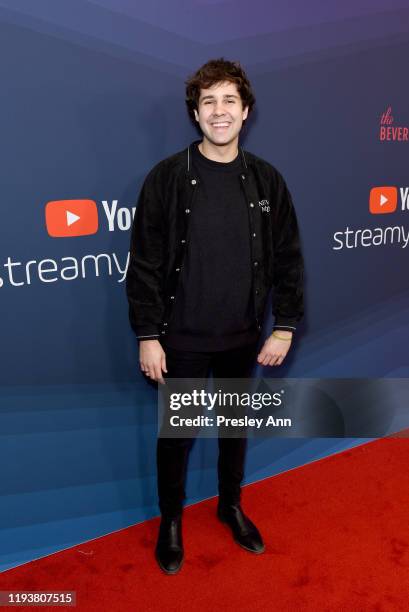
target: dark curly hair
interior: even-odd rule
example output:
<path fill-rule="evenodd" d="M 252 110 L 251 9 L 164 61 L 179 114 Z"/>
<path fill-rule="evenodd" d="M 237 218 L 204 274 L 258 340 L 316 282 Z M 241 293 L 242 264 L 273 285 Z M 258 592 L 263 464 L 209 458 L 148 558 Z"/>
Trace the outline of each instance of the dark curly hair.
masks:
<path fill-rule="evenodd" d="M 248 107 L 248 116 L 249 116 L 256 101 L 249 81 L 244 70 L 238 61 L 228 61 L 222 57 L 210 60 L 199 68 L 193 75 L 189 76 L 185 82 L 186 86 L 186 102 L 188 113 L 194 124 L 197 124 L 194 113 L 194 109 L 198 110 L 198 105 L 200 94 L 202 88 L 211 88 L 214 84 L 228 81 L 236 84 L 244 108 Z"/>

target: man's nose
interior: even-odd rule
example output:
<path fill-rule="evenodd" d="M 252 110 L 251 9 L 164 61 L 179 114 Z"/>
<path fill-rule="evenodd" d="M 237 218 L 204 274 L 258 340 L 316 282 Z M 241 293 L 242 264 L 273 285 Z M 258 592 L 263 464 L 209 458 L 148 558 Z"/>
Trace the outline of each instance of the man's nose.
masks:
<path fill-rule="evenodd" d="M 223 102 L 217 102 L 216 105 L 214 112 L 214 114 L 218 117 L 221 115 L 225 115 L 225 108 Z"/>

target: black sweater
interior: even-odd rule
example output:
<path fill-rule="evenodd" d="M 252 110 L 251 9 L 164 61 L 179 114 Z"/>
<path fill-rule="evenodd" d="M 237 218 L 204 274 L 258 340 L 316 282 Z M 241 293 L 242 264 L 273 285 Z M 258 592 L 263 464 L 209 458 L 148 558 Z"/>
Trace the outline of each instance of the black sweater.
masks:
<path fill-rule="evenodd" d="M 182 269 L 168 330 L 164 345 L 188 351 L 218 351 L 238 347 L 257 340 L 260 334 L 256 327 L 251 288 L 252 277 L 249 223 L 247 206 L 239 176 L 242 163 L 240 155 L 230 162 L 224 163 L 208 159 L 199 150 L 197 141 L 193 147 L 192 162 L 200 180 L 190 220 L 190 236 L 185 261 Z"/>

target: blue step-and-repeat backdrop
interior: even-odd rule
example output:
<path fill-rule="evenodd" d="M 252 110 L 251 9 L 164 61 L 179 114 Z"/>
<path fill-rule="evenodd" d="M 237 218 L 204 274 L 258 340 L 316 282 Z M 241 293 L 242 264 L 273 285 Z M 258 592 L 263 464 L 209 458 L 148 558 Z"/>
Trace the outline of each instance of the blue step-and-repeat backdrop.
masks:
<path fill-rule="evenodd" d="M 156 0 L 136 3 L 129 0 L 73 0 L 56 3 L 52 0 L 0 0 L 1 154 L 0 295 L 1 299 L 0 492 L 0 566 L 2 570 L 158 515 L 156 484 L 156 394 L 139 372 L 137 343 L 129 326 L 125 284 L 131 224 L 142 180 L 153 165 L 198 137 L 185 112 L 184 79 L 210 58 L 223 57 L 241 62 L 254 86 L 257 103 L 240 141 L 244 148 L 272 162 L 286 178 L 298 213 L 306 262 L 306 316 L 284 366 L 256 370 L 256 375 L 315 378 L 407 377 L 409 372 L 409 277 L 406 269 L 409 237 L 408 108 L 409 1 L 389 0 L 284 2 L 272 1 Z M 366 441 L 362 439 L 280 439 L 250 441 L 245 483 L 253 482 Z M 190 457 L 187 504 L 216 495 L 217 440 L 197 440 Z M 52 201 L 83 199 L 97 204 L 89 220 L 93 233 L 75 237 L 58 236 L 58 221 Z M 73 223 L 82 209 L 69 210 Z"/>

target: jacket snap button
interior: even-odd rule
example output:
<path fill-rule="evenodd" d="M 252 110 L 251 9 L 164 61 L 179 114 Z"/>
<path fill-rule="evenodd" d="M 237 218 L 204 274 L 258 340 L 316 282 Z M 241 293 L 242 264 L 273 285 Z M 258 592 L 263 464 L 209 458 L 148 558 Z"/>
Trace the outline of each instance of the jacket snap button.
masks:
<path fill-rule="evenodd" d="M 258 327 L 258 330 L 261 330 L 261 325 L 256 326 Z"/>
<path fill-rule="evenodd" d="M 256 237 L 256 233 L 253 233 L 253 237 Z"/>
<path fill-rule="evenodd" d="M 186 208 L 188 209 L 185 209 L 185 213 L 188 213 L 186 214 L 190 213 L 190 209 Z"/>
<path fill-rule="evenodd" d="M 168 324 L 169 323 L 165 322 L 164 321 L 163 326 L 167 326 Z"/>
<path fill-rule="evenodd" d="M 180 270 L 180 268 L 176 268 L 176 272 L 179 272 Z"/>
<path fill-rule="evenodd" d="M 181 242 L 183 244 L 187 241 L 184 239 L 182 239 Z"/>
<path fill-rule="evenodd" d="M 254 266 L 258 266 L 258 262 L 256 261 L 254 261 Z"/>
<path fill-rule="evenodd" d="M 250 207 L 254 207 L 254 203 L 252 202 L 250 202 Z"/>
<path fill-rule="evenodd" d="M 165 331 L 160 332 L 163 334 L 165 334 Z"/>
<path fill-rule="evenodd" d="M 245 178 L 245 175 L 243 174 L 242 173 L 241 177 L 244 181 Z"/>
<path fill-rule="evenodd" d="M 197 181 L 195 180 L 197 179 L 192 179 L 191 182 L 191 184 L 195 185 Z"/>
<path fill-rule="evenodd" d="M 176 296 L 170 296 L 170 298 L 172 301 L 175 297 Z"/>

